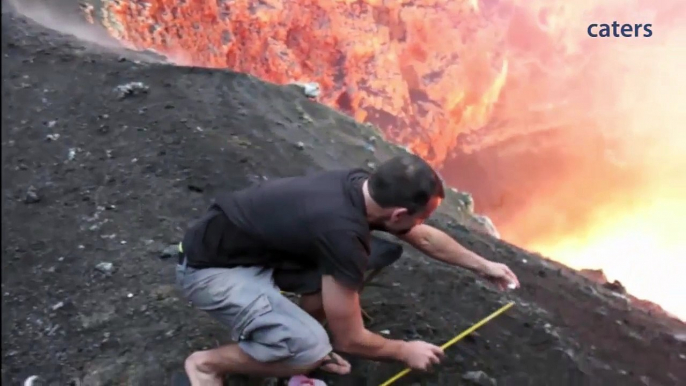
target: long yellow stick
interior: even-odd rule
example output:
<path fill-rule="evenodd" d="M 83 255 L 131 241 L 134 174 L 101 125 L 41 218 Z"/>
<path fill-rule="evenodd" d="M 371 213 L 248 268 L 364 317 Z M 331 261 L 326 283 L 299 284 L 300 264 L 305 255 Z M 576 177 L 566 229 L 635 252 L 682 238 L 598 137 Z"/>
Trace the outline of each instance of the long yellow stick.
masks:
<path fill-rule="evenodd" d="M 441 349 L 444 350 L 448 348 L 474 331 L 496 317 L 503 313 L 510 308 L 516 303 L 510 302 L 482 320 L 472 326 L 441 346 Z M 386 381 L 379 386 L 388 386 L 407 374 L 412 370 L 407 368 Z"/>

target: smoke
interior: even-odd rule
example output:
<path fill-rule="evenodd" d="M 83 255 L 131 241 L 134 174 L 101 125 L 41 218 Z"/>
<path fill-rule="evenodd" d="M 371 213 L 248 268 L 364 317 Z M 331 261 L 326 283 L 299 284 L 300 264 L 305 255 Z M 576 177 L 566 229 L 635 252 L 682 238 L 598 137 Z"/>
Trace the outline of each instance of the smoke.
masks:
<path fill-rule="evenodd" d="M 86 19 L 91 11 L 82 7 L 78 1 L 74 0 L 3 0 L 3 7 L 8 6 L 14 11 L 47 28 L 63 34 L 72 36 L 81 41 L 89 44 L 91 51 L 109 52 L 131 60 L 150 62 L 167 62 L 166 58 L 153 52 L 146 52 L 134 51 L 127 48 L 118 40 L 113 37 L 99 22 L 98 18 L 94 17 L 92 22 Z"/>
<path fill-rule="evenodd" d="M 686 79 L 682 69 L 686 59 L 686 9 L 679 0 L 646 1 L 616 0 L 599 3 L 591 1 L 514 0 L 509 2 L 508 27 L 504 47 L 509 64 L 508 76 L 490 120 L 474 137 L 489 140 L 471 142 L 469 153 L 446 165 L 456 186 L 475 193 L 477 208 L 491 215 L 506 239 L 527 246 L 573 233 L 607 215 L 609 206 L 617 213 L 645 202 L 684 193 L 686 182 L 686 136 L 683 131 L 686 114 Z M 593 38 L 586 33 L 589 24 L 614 23 L 653 24 L 653 36 Z"/>

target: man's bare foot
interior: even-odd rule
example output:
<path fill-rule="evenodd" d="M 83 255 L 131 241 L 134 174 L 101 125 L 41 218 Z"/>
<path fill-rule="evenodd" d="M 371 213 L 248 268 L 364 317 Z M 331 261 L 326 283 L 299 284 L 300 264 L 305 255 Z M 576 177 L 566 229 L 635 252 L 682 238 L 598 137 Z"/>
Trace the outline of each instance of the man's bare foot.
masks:
<path fill-rule="evenodd" d="M 187 358 L 184 364 L 184 367 L 192 386 L 222 386 L 223 382 L 222 378 L 219 374 L 214 374 L 203 371 L 202 366 L 201 357 L 202 353 L 194 353 Z"/>
<path fill-rule="evenodd" d="M 351 371 L 351 367 L 350 363 L 337 354 L 332 352 L 326 358 L 320 368 L 325 371 L 341 375 L 347 374 Z"/>

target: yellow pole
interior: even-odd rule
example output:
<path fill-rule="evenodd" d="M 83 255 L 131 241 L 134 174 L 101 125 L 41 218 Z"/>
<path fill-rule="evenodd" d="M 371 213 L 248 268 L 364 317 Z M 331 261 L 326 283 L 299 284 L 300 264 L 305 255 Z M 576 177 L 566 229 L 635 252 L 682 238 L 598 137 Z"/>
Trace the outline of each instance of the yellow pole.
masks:
<path fill-rule="evenodd" d="M 514 302 L 510 302 L 493 313 L 475 324 L 452 339 L 441 346 L 441 350 L 445 350 L 471 333 L 491 320 L 503 313 L 514 305 Z M 412 370 L 408 368 L 400 372 L 379 386 L 388 386 L 407 374 Z"/>

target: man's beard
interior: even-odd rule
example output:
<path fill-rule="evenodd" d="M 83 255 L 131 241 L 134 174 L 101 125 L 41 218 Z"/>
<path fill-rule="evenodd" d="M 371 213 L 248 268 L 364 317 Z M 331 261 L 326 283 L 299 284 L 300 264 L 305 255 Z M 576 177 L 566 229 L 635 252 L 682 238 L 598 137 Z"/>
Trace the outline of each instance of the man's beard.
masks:
<path fill-rule="evenodd" d="M 369 224 L 372 231 L 380 231 L 389 233 L 395 235 L 403 235 L 409 232 L 413 228 L 399 229 L 391 229 L 386 225 L 386 221 L 382 219 L 383 220 L 377 220 Z"/>

